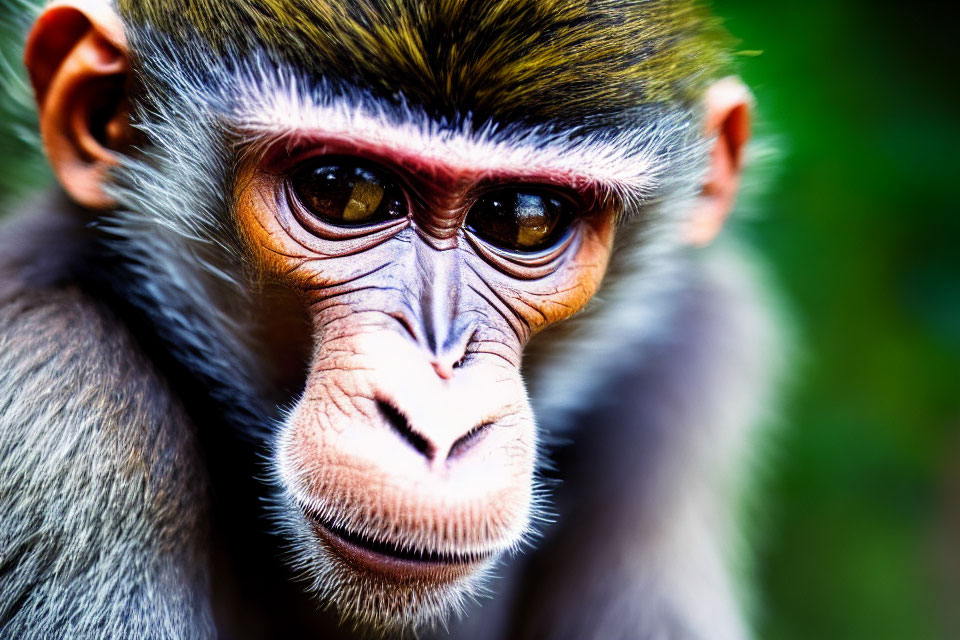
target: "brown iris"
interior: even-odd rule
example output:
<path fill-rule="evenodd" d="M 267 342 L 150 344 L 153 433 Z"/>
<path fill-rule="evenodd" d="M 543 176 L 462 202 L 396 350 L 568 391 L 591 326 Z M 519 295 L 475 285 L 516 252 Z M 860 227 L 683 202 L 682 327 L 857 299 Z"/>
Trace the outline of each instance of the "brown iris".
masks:
<path fill-rule="evenodd" d="M 407 211 L 403 192 L 385 172 L 346 161 L 332 161 L 325 159 L 303 166 L 293 174 L 291 181 L 294 192 L 302 205 L 314 216 L 329 223 L 340 226 L 362 226 L 405 216 Z"/>
<path fill-rule="evenodd" d="M 483 195 L 474 205 L 467 216 L 466 224 L 478 236 L 492 245 L 507 250 L 526 253 L 548 249 L 553 246 L 563 237 L 573 220 L 573 207 L 566 199 L 547 191 L 516 189 L 503 189 Z"/>

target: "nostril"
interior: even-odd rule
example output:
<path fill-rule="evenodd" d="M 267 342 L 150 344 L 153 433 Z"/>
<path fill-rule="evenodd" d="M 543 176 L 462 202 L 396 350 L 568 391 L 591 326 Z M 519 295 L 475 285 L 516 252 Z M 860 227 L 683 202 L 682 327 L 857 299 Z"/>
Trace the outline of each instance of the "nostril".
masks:
<path fill-rule="evenodd" d="M 441 352 L 436 354 L 432 364 L 438 376 L 443 379 L 448 380 L 453 378 L 455 371 L 463 367 L 469 355 L 469 345 L 474 341 L 476 334 L 476 329 L 468 337 L 455 340 L 448 344 Z"/>
<path fill-rule="evenodd" d="M 396 407 L 382 400 L 377 400 L 377 407 L 380 412 L 396 433 L 397 433 L 422 455 L 429 459 L 433 459 L 435 455 L 435 446 L 412 428 L 407 419 Z"/>
<path fill-rule="evenodd" d="M 447 458 L 452 459 L 462 455 L 478 443 L 494 423 L 492 422 L 485 422 L 476 426 L 454 442 L 450 448 Z"/>
<path fill-rule="evenodd" d="M 454 376 L 454 371 L 462 367 L 466 359 L 466 353 L 459 358 L 459 359 L 452 363 L 447 359 L 441 357 L 434 360 L 431 363 L 436 373 L 441 379 L 448 380 L 452 379 Z"/>

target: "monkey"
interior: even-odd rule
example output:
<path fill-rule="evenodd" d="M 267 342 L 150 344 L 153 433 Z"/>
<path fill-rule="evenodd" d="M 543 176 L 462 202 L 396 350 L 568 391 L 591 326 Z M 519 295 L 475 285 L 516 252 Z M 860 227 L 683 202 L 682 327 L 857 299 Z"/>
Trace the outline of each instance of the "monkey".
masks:
<path fill-rule="evenodd" d="M 693 0 L 303 0 L 59 0 L 34 8 L 23 52 L 44 149 L 58 184 L 8 215 L 0 228 L 0 636 L 23 638 L 399 637 L 732 640 L 750 637 L 746 597 L 738 583 L 736 510 L 756 431 L 776 386 L 779 336 L 760 278 L 740 248 L 716 238 L 736 199 L 750 130 L 751 96 L 731 71 L 730 40 L 706 9 Z"/>

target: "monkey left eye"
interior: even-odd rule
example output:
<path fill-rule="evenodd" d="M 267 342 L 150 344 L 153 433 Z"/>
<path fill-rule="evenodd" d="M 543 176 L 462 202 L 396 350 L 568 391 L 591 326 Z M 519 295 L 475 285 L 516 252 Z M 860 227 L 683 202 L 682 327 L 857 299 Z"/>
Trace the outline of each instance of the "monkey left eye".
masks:
<path fill-rule="evenodd" d="M 467 226 L 481 238 L 499 248 L 525 253 L 540 251 L 552 247 L 562 238 L 574 219 L 573 205 L 567 199 L 546 191 L 527 191 L 519 189 L 503 189 L 485 195 L 478 200 L 469 212 L 466 221 Z"/>
<path fill-rule="evenodd" d="M 291 179 L 293 190 L 301 204 L 315 217 L 338 226 L 360 226 L 406 216 L 406 201 L 402 191 L 385 172 L 352 163 L 347 160 L 340 162 L 332 162 L 326 158 L 308 164 L 295 172 Z"/>

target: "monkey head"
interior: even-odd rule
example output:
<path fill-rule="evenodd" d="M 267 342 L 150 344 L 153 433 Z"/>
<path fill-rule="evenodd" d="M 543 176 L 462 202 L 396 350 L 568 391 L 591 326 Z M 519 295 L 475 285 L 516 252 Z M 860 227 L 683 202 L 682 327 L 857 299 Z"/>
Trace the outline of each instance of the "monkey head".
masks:
<path fill-rule="evenodd" d="M 635 242 L 658 236 L 661 252 L 711 240 L 731 205 L 747 130 L 747 95 L 734 80 L 707 87 L 723 64 L 708 19 L 692 2 L 590 2 L 372 3 L 235 0 L 208 4 L 143 0 L 60 0 L 41 13 L 25 54 L 40 108 L 41 127 L 51 163 L 67 194 L 95 215 L 111 240 L 136 249 L 136 296 L 169 332 L 190 333 L 191 365 L 219 384 L 225 411 L 243 405 L 259 416 L 277 495 L 274 514 L 294 550 L 294 563 L 320 597 L 354 620 L 379 628 L 417 626 L 459 606 L 502 555 L 524 543 L 539 507 L 537 431 L 520 370 L 524 347 L 535 334 L 582 309 L 601 284 L 618 234 Z M 284 378 L 303 378 L 280 414 L 255 401 Z M 293 299 L 303 324 L 283 322 L 291 306 L 268 303 L 276 290 Z M 683 202 L 683 215 L 667 216 L 657 204 Z M 290 344 L 300 360 L 278 357 Z"/>

